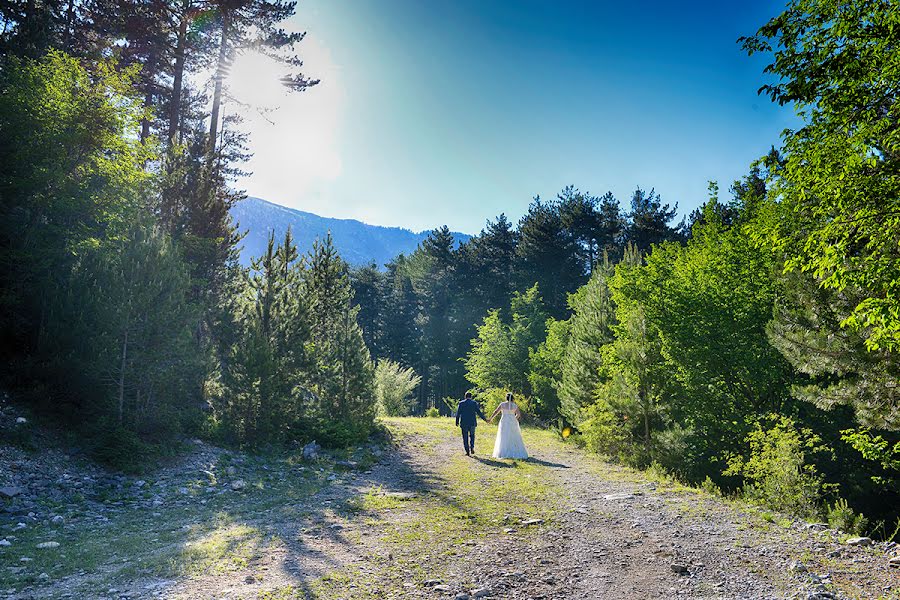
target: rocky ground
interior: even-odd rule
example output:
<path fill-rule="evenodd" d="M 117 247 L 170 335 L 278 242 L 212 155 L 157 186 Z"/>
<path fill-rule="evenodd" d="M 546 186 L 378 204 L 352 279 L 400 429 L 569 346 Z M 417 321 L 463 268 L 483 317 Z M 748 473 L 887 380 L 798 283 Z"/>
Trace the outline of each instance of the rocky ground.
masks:
<path fill-rule="evenodd" d="M 386 447 L 366 446 L 342 453 L 246 455 L 195 441 L 181 459 L 141 478 L 107 473 L 78 455 L 58 449 L 28 450 L 0 443 L 0 598 L 129 598 L 284 600 L 306 598 L 499 598 L 520 599 L 607 598 L 900 598 L 900 570 L 889 563 L 900 551 L 895 545 L 855 540 L 821 525 L 799 522 L 681 486 L 669 480 L 615 467 L 586 455 L 547 432 L 525 429 L 525 438 L 533 457 L 525 462 L 489 459 L 495 427 L 480 427 L 476 458 L 463 455 L 456 430 L 449 419 L 388 419 L 393 442 Z"/>

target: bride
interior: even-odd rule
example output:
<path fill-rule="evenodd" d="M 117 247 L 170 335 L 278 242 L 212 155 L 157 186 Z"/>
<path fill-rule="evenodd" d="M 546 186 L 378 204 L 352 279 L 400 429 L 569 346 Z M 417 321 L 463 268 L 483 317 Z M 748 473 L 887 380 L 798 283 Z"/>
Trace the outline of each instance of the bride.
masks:
<path fill-rule="evenodd" d="M 524 444 L 518 420 L 522 414 L 516 403 L 512 399 L 512 393 L 507 393 L 506 401 L 501 403 L 490 417 L 491 422 L 498 413 L 502 413 L 498 428 L 493 454 L 493 458 L 504 458 L 525 459 L 529 457 Z"/>

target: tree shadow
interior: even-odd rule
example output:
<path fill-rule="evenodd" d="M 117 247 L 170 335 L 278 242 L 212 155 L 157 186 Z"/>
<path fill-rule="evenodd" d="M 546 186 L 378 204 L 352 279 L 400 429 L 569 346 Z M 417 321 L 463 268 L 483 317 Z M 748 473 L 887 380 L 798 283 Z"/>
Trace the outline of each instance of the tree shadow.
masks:
<path fill-rule="evenodd" d="M 483 464 L 494 467 L 503 468 L 514 468 L 518 466 L 515 461 L 511 462 L 507 462 L 490 458 L 485 458 L 478 456 L 473 456 L 477 461 Z"/>
<path fill-rule="evenodd" d="M 557 468 L 566 469 L 570 468 L 569 466 L 561 463 L 556 463 L 544 460 L 531 456 L 523 461 L 529 463 L 551 468 Z"/>

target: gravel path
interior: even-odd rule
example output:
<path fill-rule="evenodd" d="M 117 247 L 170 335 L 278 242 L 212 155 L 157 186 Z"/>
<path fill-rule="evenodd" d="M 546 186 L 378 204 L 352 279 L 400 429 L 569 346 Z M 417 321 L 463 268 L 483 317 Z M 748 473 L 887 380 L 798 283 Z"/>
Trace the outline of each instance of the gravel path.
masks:
<path fill-rule="evenodd" d="M 7 508 L 0 535 L 13 539 L 0 552 L 0 598 L 135 598 L 285 600 L 305 598 L 498 598 L 521 599 L 615 598 L 900 598 L 900 570 L 889 566 L 888 559 L 899 551 L 892 545 L 850 546 L 838 532 L 788 519 L 597 460 L 543 432 L 525 429 L 526 442 L 533 457 L 527 461 L 499 461 L 488 458 L 495 427 L 479 427 L 478 458 L 465 457 L 451 421 L 444 419 L 397 419 L 388 421 L 394 446 L 384 451 L 370 448 L 342 460 L 327 456 L 301 463 L 290 457 L 248 457 L 199 444 L 192 454 L 137 486 L 136 478 L 114 479 L 121 492 L 106 509 L 98 497 L 87 497 L 88 516 L 74 503 L 56 524 L 39 496 L 29 495 L 32 518 L 25 530 L 13 532 L 13 522 L 24 517 Z M 59 556 L 44 561 L 45 579 L 21 555 L 35 555 L 37 541 L 60 540 Z M 16 455 L 17 470 L 38 469 L 42 458 Z M 71 552 L 91 539 L 99 546 L 89 556 Z M 11 453 L 0 452 L 0 475 L 12 477 L 1 461 Z M 73 476 L 75 465 L 54 466 Z M 111 523 L 106 529 L 96 526 L 98 517 Z"/>

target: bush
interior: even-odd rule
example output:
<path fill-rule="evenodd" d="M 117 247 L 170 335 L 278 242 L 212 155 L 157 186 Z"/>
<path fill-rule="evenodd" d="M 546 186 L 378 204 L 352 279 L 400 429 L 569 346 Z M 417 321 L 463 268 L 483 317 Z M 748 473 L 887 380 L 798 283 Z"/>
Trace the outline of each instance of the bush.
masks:
<path fill-rule="evenodd" d="M 413 369 L 402 367 L 399 363 L 389 360 L 383 359 L 378 361 L 375 371 L 375 384 L 377 407 L 379 414 L 390 416 L 405 416 L 411 414 L 415 401 L 411 394 L 421 381 L 421 377 L 417 375 Z"/>
<path fill-rule="evenodd" d="M 832 528 L 848 533 L 858 535 L 862 535 L 868 524 L 868 519 L 863 515 L 855 512 L 843 498 L 838 498 L 833 505 L 829 506 L 827 512 L 827 521 Z"/>
<path fill-rule="evenodd" d="M 629 464 L 635 464 L 635 450 L 630 433 L 621 420 L 601 401 L 585 409 L 588 419 L 579 425 L 581 432 L 581 438 L 588 449 L 618 462 Z"/>
<path fill-rule="evenodd" d="M 713 496 L 723 496 L 722 491 L 720 487 L 708 476 L 707 476 L 701 484 L 700 489 Z"/>
<path fill-rule="evenodd" d="M 89 449 L 90 453 L 95 460 L 112 468 L 128 473 L 139 473 L 146 467 L 148 460 L 158 449 L 142 441 L 134 432 L 113 424 L 100 424 L 91 432 L 89 437 L 91 444 Z"/>
<path fill-rule="evenodd" d="M 746 437 L 750 447 L 749 458 L 731 456 L 725 475 L 740 475 L 745 479 L 744 492 L 748 498 L 774 509 L 807 518 L 815 518 L 823 491 L 826 485 L 814 466 L 806 462 L 807 453 L 814 453 L 828 450 L 821 442 L 820 438 L 808 429 L 798 429 L 791 418 L 773 416 L 774 422 L 771 428 L 764 430 L 760 424 Z"/>
<path fill-rule="evenodd" d="M 426 417 L 433 418 L 438 418 L 442 415 L 440 415 L 440 411 L 436 407 L 432 407 L 428 409 L 427 409 L 424 416 Z"/>

